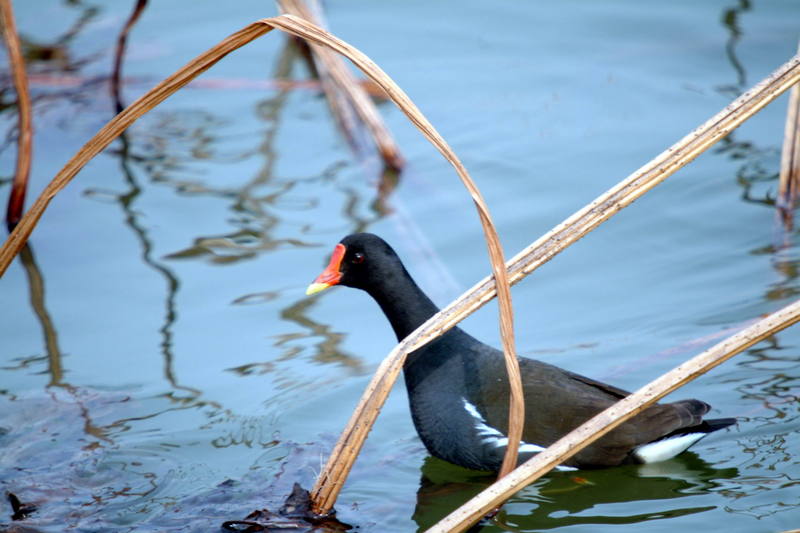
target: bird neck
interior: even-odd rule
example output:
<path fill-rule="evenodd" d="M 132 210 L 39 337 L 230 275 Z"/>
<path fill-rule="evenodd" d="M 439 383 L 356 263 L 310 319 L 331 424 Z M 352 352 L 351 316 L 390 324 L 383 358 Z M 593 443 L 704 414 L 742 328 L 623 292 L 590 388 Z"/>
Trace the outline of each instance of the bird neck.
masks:
<path fill-rule="evenodd" d="M 432 301 L 419 287 L 404 268 L 403 271 L 384 280 L 380 287 L 366 290 L 379 305 L 390 323 L 397 337 L 398 341 L 402 340 L 440 310 Z"/>

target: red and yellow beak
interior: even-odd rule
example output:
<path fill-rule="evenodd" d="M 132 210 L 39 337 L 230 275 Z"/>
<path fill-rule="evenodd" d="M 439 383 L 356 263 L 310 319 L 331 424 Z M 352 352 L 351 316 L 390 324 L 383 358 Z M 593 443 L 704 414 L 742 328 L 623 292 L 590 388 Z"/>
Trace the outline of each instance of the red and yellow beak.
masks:
<path fill-rule="evenodd" d="M 322 291 L 334 285 L 338 284 L 341 278 L 340 266 L 346 251 L 345 246 L 340 243 L 335 246 L 330 262 L 324 270 L 308 287 L 306 291 L 306 295 L 311 295 Z"/>

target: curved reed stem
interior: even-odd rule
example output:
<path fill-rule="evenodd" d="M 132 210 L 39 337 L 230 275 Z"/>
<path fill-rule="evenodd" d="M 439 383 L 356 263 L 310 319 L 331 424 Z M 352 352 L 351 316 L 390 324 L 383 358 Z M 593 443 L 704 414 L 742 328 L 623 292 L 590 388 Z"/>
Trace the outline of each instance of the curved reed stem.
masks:
<path fill-rule="evenodd" d="M 513 317 L 510 292 L 503 252 L 487 206 L 466 169 L 447 143 L 399 86 L 363 53 L 308 21 L 291 15 L 283 15 L 255 22 L 238 31 L 196 58 L 164 80 L 117 115 L 78 151 L 45 188 L 0 250 L 0 275 L 4 273 L 13 258 L 23 246 L 50 202 L 90 160 L 104 149 L 136 120 L 228 54 L 274 29 L 278 29 L 344 55 L 384 90 L 388 96 L 452 165 L 470 194 L 477 209 L 484 232 L 494 277 L 497 281 L 501 332 L 512 394 L 509 417 L 509 442 L 501 473 L 509 471 L 516 462 L 524 415 L 522 388 L 513 337 Z M 375 405 L 377 410 L 365 419 L 353 419 L 351 425 L 360 429 L 359 438 L 353 440 L 348 438 L 351 426 L 347 427 L 319 479 L 332 482 L 318 482 L 314 490 L 315 510 L 325 512 L 331 508 L 374 421 L 383 402 Z"/>

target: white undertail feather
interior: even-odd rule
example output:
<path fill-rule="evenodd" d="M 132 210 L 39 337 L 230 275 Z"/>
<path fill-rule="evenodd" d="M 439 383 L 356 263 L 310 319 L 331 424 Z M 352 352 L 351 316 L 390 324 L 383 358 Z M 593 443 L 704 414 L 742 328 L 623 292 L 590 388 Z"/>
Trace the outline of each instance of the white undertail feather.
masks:
<path fill-rule="evenodd" d="M 661 440 L 638 446 L 633 452 L 636 457 L 644 463 L 652 463 L 666 460 L 674 457 L 688 448 L 708 434 L 700 432 L 698 433 L 690 433 L 682 435 L 678 435 Z"/>

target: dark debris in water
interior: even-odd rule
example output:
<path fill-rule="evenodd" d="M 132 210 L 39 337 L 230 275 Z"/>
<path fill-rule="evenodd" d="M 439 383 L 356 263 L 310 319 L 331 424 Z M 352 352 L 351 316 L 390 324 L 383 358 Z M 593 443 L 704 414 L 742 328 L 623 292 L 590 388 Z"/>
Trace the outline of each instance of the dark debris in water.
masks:
<path fill-rule="evenodd" d="M 309 492 L 301 487 L 298 483 L 295 483 L 291 493 L 287 498 L 284 504 L 276 514 L 266 509 L 252 511 L 244 520 L 225 521 L 222 525 L 222 530 L 248 533 L 265 532 L 298 531 L 316 531 L 337 532 L 351 530 L 352 526 L 338 521 L 335 517 L 335 512 L 323 517 L 314 514 L 311 510 L 311 501 Z"/>
<path fill-rule="evenodd" d="M 28 504 L 21 502 L 15 494 L 9 491 L 7 493 L 7 497 L 11 505 L 13 514 L 11 516 L 12 520 L 17 521 L 25 519 L 29 515 L 35 512 L 37 508 L 32 504 Z"/>

